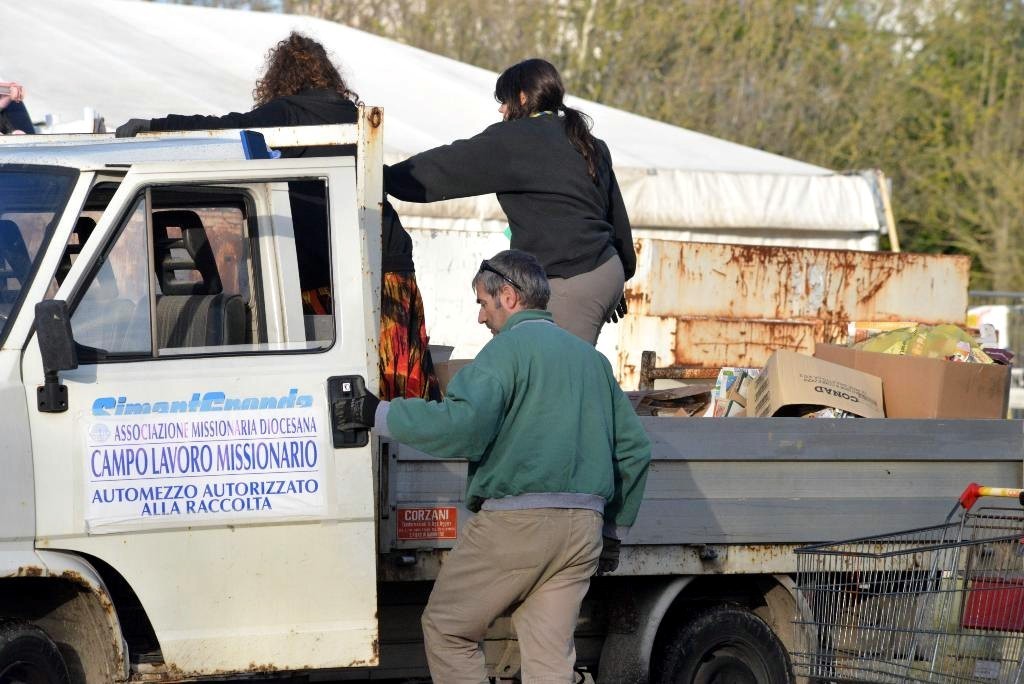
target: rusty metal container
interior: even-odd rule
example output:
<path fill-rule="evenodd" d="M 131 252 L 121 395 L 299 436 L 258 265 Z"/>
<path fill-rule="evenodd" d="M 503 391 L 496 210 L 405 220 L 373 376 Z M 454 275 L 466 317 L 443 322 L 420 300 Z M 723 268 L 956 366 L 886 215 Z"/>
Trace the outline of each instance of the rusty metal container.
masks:
<path fill-rule="evenodd" d="M 811 353 L 816 342 L 845 343 L 849 322 L 911 321 L 932 324 L 965 322 L 970 261 L 969 257 L 682 242 L 642 239 L 637 242 L 638 270 L 626 286 L 630 314 L 619 329 L 617 374 L 624 387 L 636 387 L 641 355 L 645 348 L 657 352 L 657 365 L 693 367 L 692 377 L 713 377 L 722 366 L 761 367 L 774 350 L 787 349 Z"/>

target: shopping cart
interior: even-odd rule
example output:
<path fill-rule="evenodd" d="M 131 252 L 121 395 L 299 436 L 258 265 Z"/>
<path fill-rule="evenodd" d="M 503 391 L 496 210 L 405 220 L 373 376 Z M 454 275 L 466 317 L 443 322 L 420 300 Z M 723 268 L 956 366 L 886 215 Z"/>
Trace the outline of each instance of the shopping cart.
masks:
<path fill-rule="evenodd" d="M 877 682 L 986 683 L 1024 682 L 1024 514 L 1020 507 L 987 507 L 971 510 L 980 497 L 1013 497 L 1024 507 L 1024 490 L 986 487 L 969 485 L 943 524 L 919 529 L 797 548 L 797 623 L 807 631 L 808 652 L 791 653 L 796 674 L 817 682 Z"/>

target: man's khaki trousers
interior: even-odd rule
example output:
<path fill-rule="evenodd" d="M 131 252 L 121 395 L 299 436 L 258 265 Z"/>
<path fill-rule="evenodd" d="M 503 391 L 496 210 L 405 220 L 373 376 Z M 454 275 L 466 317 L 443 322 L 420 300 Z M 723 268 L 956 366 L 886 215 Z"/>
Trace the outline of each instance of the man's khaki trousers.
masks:
<path fill-rule="evenodd" d="M 575 653 L 573 634 L 583 597 L 596 570 L 602 546 L 602 515 L 588 509 L 542 509 L 479 512 L 463 529 L 461 539 L 443 564 L 422 619 L 427 658 L 434 684 L 481 684 L 487 682 L 482 644 L 488 626 L 511 607 L 512 619 L 519 641 L 523 684 L 573 684 Z"/>

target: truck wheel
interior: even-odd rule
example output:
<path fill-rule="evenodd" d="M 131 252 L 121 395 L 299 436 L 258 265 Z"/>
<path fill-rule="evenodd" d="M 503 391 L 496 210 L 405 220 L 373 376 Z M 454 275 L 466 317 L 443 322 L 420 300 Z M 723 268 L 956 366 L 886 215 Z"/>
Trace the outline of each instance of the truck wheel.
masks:
<path fill-rule="evenodd" d="M 658 684 L 788 684 L 793 681 L 792 669 L 785 648 L 766 623 L 751 612 L 738 606 L 720 605 L 703 612 L 677 629 L 665 646 L 660 667 L 656 664 L 652 680 Z"/>
<path fill-rule="evenodd" d="M 13 621 L 0 622 L 0 684 L 69 684 L 69 676 L 66 665 L 56 645 L 42 629 L 28 623 Z"/>

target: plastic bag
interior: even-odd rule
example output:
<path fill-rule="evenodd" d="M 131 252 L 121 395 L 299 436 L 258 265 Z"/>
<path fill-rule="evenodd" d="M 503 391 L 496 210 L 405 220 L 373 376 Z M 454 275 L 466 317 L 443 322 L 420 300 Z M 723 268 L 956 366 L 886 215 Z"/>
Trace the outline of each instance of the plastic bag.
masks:
<path fill-rule="evenodd" d="M 956 325 L 946 325 L 933 326 L 919 325 L 882 333 L 853 346 L 864 351 L 901 355 L 909 355 L 976 363 L 993 363 L 992 359 L 976 344 L 971 335 Z"/>

